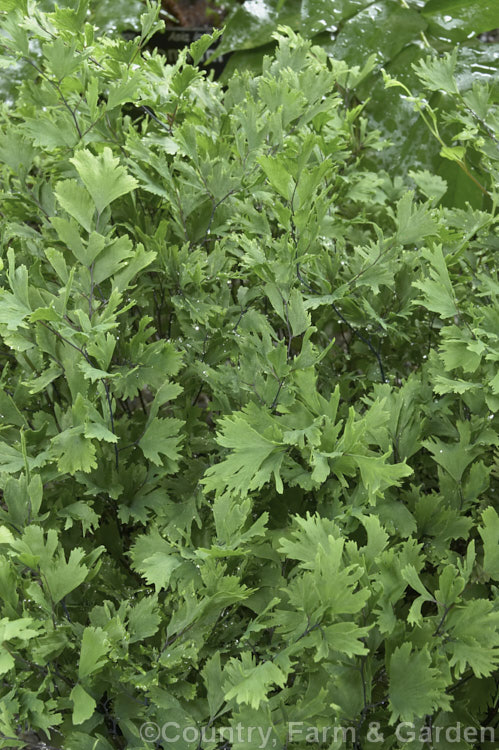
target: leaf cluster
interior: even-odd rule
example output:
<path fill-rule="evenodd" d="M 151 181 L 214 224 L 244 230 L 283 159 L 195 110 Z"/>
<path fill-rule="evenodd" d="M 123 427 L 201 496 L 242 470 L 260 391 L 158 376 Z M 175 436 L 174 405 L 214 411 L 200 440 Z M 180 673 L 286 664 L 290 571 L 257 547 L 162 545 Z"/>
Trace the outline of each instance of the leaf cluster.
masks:
<path fill-rule="evenodd" d="M 371 165 L 385 145 L 360 106 L 347 106 L 341 93 L 360 72 L 291 31 L 280 29 L 275 54 L 265 57 L 261 76 L 238 72 L 223 86 L 208 80 L 183 52 L 174 67 L 142 46 L 156 27 L 156 8 L 145 10 L 140 38 L 130 41 L 100 35 L 73 10 L 12 3 L 1 18 L 6 64 L 25 59 L 37 75 L 25 80 L 13 105 L 0 111 L 1 209 L 0 334 L 0 602 L 0 747 L 23 747 L 26 731 L 73 750 L 143 749 L 142 722 L 196 727 L 267 726 L 274 747 L 287 748 L 289 720 L 315 728 L 334 725 L 356 729 L 356 749 L 367 746 L 370 721 L 386 728 L 386 748 L 396 747 L 393 724 L 411 720 L 420 729 L 494 723 L 499 662 L 499 519 L 494 501 L 498 485 L 498 355 L 499 287 L 496 270 L 499 111 L 496 92 L 483 81 L 463 95 L 455 80 L 452 56 L 418 66 L 421 86 L 446 85 L 461 143 L 475 155 L 483 208 L 442 206 L 448 184 L 439 176 L 414 167 L 409 179 Z M 440 134 L 440 116 L 409 91 L 430 126 Z M 190 54 L 200 59 L 212 41 L 206 36 Z"/>

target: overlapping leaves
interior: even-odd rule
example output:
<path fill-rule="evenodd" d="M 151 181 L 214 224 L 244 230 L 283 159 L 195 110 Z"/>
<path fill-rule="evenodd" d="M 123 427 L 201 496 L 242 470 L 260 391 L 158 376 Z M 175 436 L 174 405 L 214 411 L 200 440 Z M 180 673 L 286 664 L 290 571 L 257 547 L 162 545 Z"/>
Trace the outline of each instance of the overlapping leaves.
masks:
<path fill-rule="evenodd" d="M 493 597 L 498 576 L 497 459 L 497 192 L 497 107 L 494 90 L 482 83 L 462 95 L 454 57 L 426 61 L 416 69 L 424 85 L 444 88 L 453 102 L 457 142 L 440 144 L 462 172 L 484 189 L 482 209 L 441 207 L 450 187 L 444 179 L 414 165 L 410 183 L 373 165 L 383 146 L 361 106 L 349 105 L 342 92 L 371 69 L 334 60 L 287 29 L 259 76 L 234 75 L 224 88 L 207 80 L 183 55 L 175 67 L 138 49 L 155 24 L 148 10 L 137 42 L 97 37 L 65 8 L 44 15 L 32 4 L 4 16 L 6 35 L 20 41 L 9 55 L 33 55 L 37 86 L 27 79 L 12 110 L 3 112 L 0 124 L 2 211 L 0 438 L 0 643 L 2 746 L 11 748 L 30 729 L 52 746 L 142 749 L 141 723 L 267 727 L 277 748 L 288 744 L 286 715 L 313 728 L 334 724 L 355 728 L 362 743 L 371 720 L 386 728 L 387 748 L 396 746 L 392 726 L 400 720 L 435 726 L 486 721 L 496 697 L 499 625 Z M 435 135 L 441 135 L 438 114 L 407 90 Z M 340 2 L 333 13 L 348 13 L 352 27 L 371 6 Z M 401 90 L 387 77 L 394 97 Z"/>

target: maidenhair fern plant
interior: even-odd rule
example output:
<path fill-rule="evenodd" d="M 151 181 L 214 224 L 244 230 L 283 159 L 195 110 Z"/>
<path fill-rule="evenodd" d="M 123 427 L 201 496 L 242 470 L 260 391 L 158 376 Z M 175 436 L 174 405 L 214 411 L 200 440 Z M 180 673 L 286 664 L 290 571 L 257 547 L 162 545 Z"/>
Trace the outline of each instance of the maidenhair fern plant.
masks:
<path fill-rule="evenodd" d="M 497 511 L 499 417 L 499 306 L 497 208 L 499 118 L 496 91 L 479 81 L 465 98 L 455 86 L 452 57 L 428 61 L 419 69 L 422 86 L 444 88 L 451 100 L 455 142 L 443 144 L 483 189 L 482 209 L 441 208 L 446 181 L 414 165 L 410 182 L 373 166 L 385 144 L 347 94 L 364 71 L 330 59 L 324 51 L 282 27 L 275 56 L 265 58 L 262 75 L 234 74 L 224 87 L 206 79 L 196 66 L 211 40 L 201 39 L 172 66 L 143 46 L 156 27 L 156 8 L 147 8 L 136 41 L 96 35 L 81 6 L 44 13 L 33 3 L 3 2 L 1 65 L 7 69 L 22 57 L 32 72 L 0 117 L 1 206 L 0 557 L 0 747 L 25 747 L 28 732 L 52 746 L 78 750 L 157 747 L 194 748 L 309 748 L 312 741 L 330 749 L 400 747 L 400 722 L 407 722 L 403 747 L 424 748 L 439 730 L 438 748 L 456 747 L 447 731 L 466 724 L 459 748 L 493 748 L 490 735 L 497 723 L 499 664 L 499 517 Z M 405 91 L 437 130 L 439 119 L 418 92 Z M 226 731 L 211 738 L 199 740 L 202 728 Z"/>

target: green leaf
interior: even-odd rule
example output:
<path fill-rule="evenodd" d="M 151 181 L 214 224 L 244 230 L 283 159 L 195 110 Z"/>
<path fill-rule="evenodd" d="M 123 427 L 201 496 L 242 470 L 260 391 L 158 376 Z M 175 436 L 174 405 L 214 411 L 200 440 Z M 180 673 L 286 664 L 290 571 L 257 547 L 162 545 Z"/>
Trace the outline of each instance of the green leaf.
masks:
<path fill-rule="evenodd" d="M 26 169 L 30 167 L 33 161 L 36 152 L 27 139 L 23 138 L 19 133 L 9 131 L 4 133 L 0 134 L 0 159 L 15 172 L 22 164 Z"/>
<path fill-rule="evenodd" d="M 0 652 L 0 674 L 4 674 L 10 671 L 15 665 L 15 661 L 13 657 L 10 653 L 3 649 Z"/>
<path fill-rule="evenodd" d="M 499 24 L 497 6 L 489 0 L 475 0 L 471 3 L 466 0 L 428 0 L 422 10 L 422 14 L 429 21 L 431 33 L 438 37 L 445 37 L 453 42 L 457 42 L 469 38 L 470 34 L 476 36 L 480 33 L 496 29 Z"/>
<path fill-rule="evenodd" d="M 440 151 L 440 155 L 444 158 L 453 161 L 461 162 L 465 158 L 466 151 L 465 147 L 459 146 L 455 146 L 453 147 L 443 147 Z"/>
<path fill-rule="evenodd" d="M 471 341 L 462 338 L 452 337 L 449 335 L 442 341 L 440 349 L 440 355 L 446 370 L 451 370 L 461 368 L 464 372 L 471 373 L 475 372 L 479 366 L 482 360 L 481 352 L 471 349 Z M 455 330 L 456 335 L 462 336 L 460 329 L 456 327 Z"/>
<path fill-rule="evenodd" d="M 52 113 L 51 117 L 39 110 L 36 117 L 26 117 L 23 130 L 30 136 L 35 146 L 51 151 L 61 148 L 68 149 L 66 148 L 74 149 L 79 141 L 79 135 L 76 129 L 71 115 L 67 112 Z"/>
<path fill-rule="evenodd" d="M 26 465 L 26 461 L 22 451 L 5 443 L 0 442 L 0 471 L 9 474 L 15 473 L 24 469 Z M 47 459 L 47 453 L 41 453 L 35 459 L 27 455 L 27 463 L 30 469 L 33 469 L 44 465 Z"/>
<path fill-rule="evenodd" d="M 439 577 L 439 587 L 435 592 L 435 599 L 442 607 L 449 607 L 456 603 L 457 599 L 464 589 L 466 585 L 464 578 L 458 575 L 456 569 L 453 565 L 447 565 L 443 570 Z"/>
<path fill-rule="evenodd" d="M 107 442 L 116 443 L 118 442 L 118 437 L 105 426 L 101 423 L 90 423 L 85 427 L 84 438 L 102 440 Z"/>
<path fill-rule="evenodd" d="M 137 568 L 142 574 L 149 585 L 154 585 L 157 592 L 163 588 L 168 588 L 172 573 L 180 566 L 181 562 L 178 558 L 168 553 L 168 554 L 157 552 L 144 559 L 142 566 Z"/>
<path fill-rule="evenodd" d="M 289 320 L 293 336 L 300 336 L 311 324 L 311 318 L 309 313 L 305 310 L 303 298 L 298 290 L 295 289 L 291 292 L 288 304 L 288 309 Z"/>
<path fill-rule="evenodd" d="M 338 568 L 341 558 L 343 546 L 337 543 L 339 535 L 339 530 L 335 523 L 328 519 L 319 517 L 316 513 L 313 517 L 308 511 L 305 518 L 295 516 L 296 529 L 290 539 L 283 538 L 279 540 L 280 544 L 279 551 L 292 558 L 301 561 L 301 567 L 314 571 L 316 558 L 321 550 L 335 557 L 330 559 L 330 563 L 333 570 Z"/>
<path fill-rule="evenodd" d="M 499 662 L 499 617 L 497 611 L 494 611 L 492 602 L 482 599 L 472 599 L 450 610 L 444 626 L 449 634 L 446 650 L 450 657 L 450 666 L 455 668 L 456 674 L 462 674 L 469 666 L 473 671 L 474 675 L 479 678 L 488 676 L 497 669 Z"/>
<path fill-rule="evenodd" d="M 364 641 L 368 634 L 369 628 L 358 627 L 355 623 L 343 622 L 339 622 L 324 628 L 323 634 L 329 645 L 330 649 L 339 653 L 343 653 L 350 657 L 357 655 L 364 655 L 369 653 L 369 649 L 366 646 Z"/>
<path fill-rule="evenodd" d="M 128 281 L 137 272 L 137 268 L 127 269 L 125 265 L 135 266 L 136 257 L 141 251 L 141 260 L 145 255 L 148 261 L 139 265 L 138 270 L 150 263 L 152 259 L 151 254 L 144 254 L 140 245 L 134 258 L 133 245 L 129 238 L 125 234 L 106 246 L 95 261 L 93 271 L 93 280 L 95 284 L 100 284 L 108 278 L 120 272 L 124 274 L 129 270 Z M 115 285 L 121 292 L 124 288 L 124 285 Z M 132 259 L 131 263 L 128 262 L 131 257 Z"/>
<path fill-rule="evenodd" d="M 290 201 L 292 196 L 295 184 L 292 177 L 279 159 L 265 156 L 261 156 L 258 160 L 264 171 L 271 185 L 276 189 L 278 193 L 288 201 Z"/>
<path fill-rule="evenodd" d="M 206 662 L 201 672 L 206 688 L 210 714 L 210 718 L 215 716 L 225 700 L 225 694 L 223 686 L 223 676 L 221 666 L 220 652 L 215 652 Z"/>
<path fill-rule="evenodd" d="M 271 685 L 275 684 L 282 687 L 287 677 L 276 665 L 269 661 L 255 665 L 254 657 L 249 652 L 243 652 L 240 659 L 232 658 L 226 666 L 223 673 L 225 678 L 224 687 L 226 700 L 235 699 L 238 704 L 247 704 L 257 710 L 263 701 L 265 701 Z"/>
<path fill-rule="evenodd" d="M 81 680 L 101 670 L 105 665 L 107 660 L 104 658 L 109 651 L 110 645 L 107 635 L 102 628 L 89 626 L 84 629 L 82 637 L 79 663 L 78 670 L 78 677 Z"/>
<path fill-rule="evenodd" d="M 53 42 L 44 44 L 42 48 L 44 56 L 46 60 L 48 68 L 59 82 L 65 77 L 70 75 L 78 68 L 81 63 L 80 55 L 75 54 L 75 44 L 69 45 L 61 38 L 57 38 Z"/>
<path fill-rule="evenodd" d="M 124 195 L 135 189 L 138 183 L 136 179 L 128 175 L 124 167 L 120 165 L 118 157 L 114 157 L 110 148 L 105 147 L 100 155 L 95 156 L 87 149 L 82 149 L 76 152 L 75 156 L 70 160 L 75 166 L 77 171 L 92 199 L 99 215 L 111 203 L 119 197 Z"/>
<path fill-rule="evenodd" d="M 151 534 L 146 536 L 144 535 L 138 538 L 131 551 L 131 555 L 133 562 L 133 568 L 139 572 L 146 580 L 150 585 L 154 585 L 157 591 L 169 587 L 171 575 L 181 564 L 181 559 L 174 552 L 170 544 L 160 536 L 156 529 Z"/>
<path fill-rule="evenodd" d="M 412 475 L 413 471 L 405 462 L 396 464 L 390 464 L 385 461 L 392 455 L 388 453 L 383 456 L 367 456 L 355 455 L 353 457 L 360 470 L 362 481 L 368 491 L 371 502 L 375 502 L 375 497 L 391 486 L 400 486 L 402 478 Z"/>
<path fill-rule="evenodd" d="M 113 4 L 99 3 L 93 6 L 92 22 L 98 27 L 100 33 L 106 37 L 108 34 L 119 33 L 126 30 L 136 32 L 140 25 L 140 18 L 144 10 L 144 4 L 138 0 L 113 0 Z"/>
<path fill-rule="evenodd" d="M 333 26 L 338 26 L 341 22 L 341 27 L 333 43 L 326 44 L 328 52 L 336 59 L 342 59 L 352 66 L 364 63 L 373 53 L 377 62 L 391 60 L 402 50 L 405 45 L 417 38 L 420 33 L 425 30 L 428 22 L 414 9 L 400 6 L 391 2 L 368 3 L 363 1 L 353 3 L 343 2 L 331 4 L 324 1 L 319 3 L 315 0 L 314 6 L 322 5 L 325 13 L 321 31 L 326 29 L 326 19 L 332 11 L 326 7 L 334 5 L 339 17 Z"/>
<path fill-rule="evenodd" d="M 424 293 L 423 297 L 415 301 L 417 304 L 421 304 L 429 310 L 435 312 L 444 318 L 454 317 L 458 312 L 453 287 L 450 280 L 446 263 L 441 246 L 435 246 L 433 249 L 425 248 L 421 251 L 421 255 L 430 262 L 430 278 L 427 278 L 423 281 L 415 281 L 412 285 Z"/>
<path fill-rule="evenodd" d="M 59 217 L 52 217 L 51 222 L 54 227 L 61 242 L 69 248 L 77 260 L 85 257 L 85 247 L 81 235 L 81 230 L 75 221 L 71 219 L 69 220 Z"/>
<path fill-rule="evenodd" d="M 157 631 L 161 622 L 161 617 L 158 611 L 158 603 L 157 596 L 145 596 L 131 609 L 128 618 L 128 630 L 130 634 L 129 644 L 141 641 L 154 635 Z"/>
<path fill-rule="evenodd" d="M 69 428 L 58 435 L 52 440 L 52 448 L 57 459 L 58 468 L 62 474 L 67 473 L 73 475 L 78 471 L 88 472 L 97 467 L 96 454 L 96 449 L 92 442 L 84 437 L 84 427 L 75 427 Z"/>
<path fill-rule="evenodd" d="M 274 475 L 277 491 L 282 491 L 283 486 L 279 474 L 279 470 L 284 457 L 284 448 L 281 442 L 275 441 L 260 434 L 248 423 L 252 413 L 248 410 L 223 419 L 221 423 L 221 431 L 218 435 L 217 440 L 220 445 L 232 451 L 224 460 L 208 469 L 202 481 L 208 491 L 215 490 L 221 492 L 229 490 L 244 496 L 252 489 L 257 489 L 261 487 Z"/>
<path fill-rule="evenodd" d="M 50 591 L 52 601 L 56 603 L 60 601 L 68 594 L 76 588 L 86 579 L 88 572 L 88 567 L 80 562 L 85 556 L 85 552 L 80 548 L 72 549 L 66 563 L 64 552 L 60 550 L 58 556 L 49 564 L 42 566 L 44 577 Z"/>
<path fill-rule="evenodd" d="M 132 77 L 127 80 L 122 80 L 110 87 L 107 102 L 107 107 L 110 110 L 126 102 L 133 101 L 136 96 L 137 90 L 140 84 L 140 81 L 138 77 Z"/>
<path fill-rule="evenodd" d="M 450 54 L 446 54 L 442 57 L 433 57 L 429 56 L 424 60 L 413 66 L 415 71 L 419 78 L 426 87 L 433 91 L 437 91 L 441 90 L 449 94 L 457 94 L 458 90 L 455 78 L 455 72 L 457 60 L 457 47 Z"/>
<path fill-rule="evenodd" d="M 485 572 L 498 582 L 499 578 L 499 517 L 494 508 L 490 507 L 482 512 L 483 527 L 478 529 L 483 541 L 484 551 L 484 558 L 483 567 Z"/>
<path fill-rule="evenodd" d="M 30 319 L 31 322 L 36 322 L 40 320 L 49 321 L 60 321 L 60 316 L 53 308 L 49 307 L 44 308 L 38 308 L 31 314 Z M 54 369 L 58 368 L 51 368 Z"/>
<path fill-rule="evenodd" d="M 159 388 L 150 407 L 149 414 L 149 420 L 152 421 L 156 417 L 160 407 L 169 401 L 175 399 L 184 390 L 178 383 L 174 383 L 167 380 Z"/>
<path fill-rule="evenodd" d="M 367 560 L 376 565 L 378 557 L 388 544 L 389 540 L 389 535 L 382 526 L 378 517 L 374 515 L 370 516 L 361 516 L 360 519 L 367 532 L 368 538 L 367 545 L 361 549 Z"/>
<path fill-rule="evenodd" d="M 15 330 L 18 328 L 26 328 L 25 318 L 32 313 L 30 305 L 28 287 L 28 272 L 25 265 L 19 265 L 16 269 L 15 264 L 15 257 L 12 248 L 9 248 L 7 255 L 9 264 L 8 279 L 12 294 L 4 290 L 0 290 L 0 322 L 6 325 L 8 330 Z"/>
<path fill-rule="evenodd" d="M 425 237 L 435 234 L 437 229 L 437 223 L 430 214 L 426 206 L 414 207 L 413 204 L 414 195 L 412 191 L 405 194 L 397 203 L 397 215 L 396 219 L 398 228 L 397 233 L 397 240 L 403 245 L 407 245 L 421 242 Z"/>
<path fill-rule="evenodd" d="M 411 643 L 407 642 L 395 649 L 390 658 L 389 665 L 389 697 L 391 713 L 390 718 L 390 725 L 398 720 L 411 722 L 417 717 L 432 713 L 438 709 L 447 710 L 451 704 L 451 699 L 445 692 L 447 681 L 436 668 L 431 666 L 431 657 L 426 647 L 420 650 L 413 650 Z"/>
<path fill-rule="evenodd" d="M 66 529 L 73 527 L 73 521 L 81 522 L 83 537 L 88 532 L 96 528 L 99 524 L 99 517 L 93 510 L 87 502 L 77 501 L 65 507 L 57 514 L 66 519 L 65 528 Z"/>
<path fill-rule="evenodd" d="M 84 375 L 84 377 L 94 383 L 103 379 L 112 378 L 116 376 L 98 368 L 96 368 L 89 364 L 86 360 L 82 360 L 79 364 L 79 368 Z M 90 435 L 85 435 L 88 437 Z"/>
<path fill-rule="evenodd" d="M 139 442 L 139 446 L 146 458 L 156 465 L 162 465 L 165 460 L 169 471 L 174 472 L 178 467 L 178 460 L 180 456 L 178 450 L 182 437 L 177 433 L 183 424 L 182 420 L 170 418 L 159 418 L 155 417 L 146 430 Z"/>
<path fill-rule="evenodd" d="M 43 486 L 41 481 L 40 474 L 35 474 L 29 483 L 23 474 L 17 479 L 9 477 L 4 485 L 4 500 L 8 509 L 9 521 L 17 527 L 21 528 L 25 526 L 26 522 L 30 523 L 37 516 L 42 502 L 43 494 Z"/>
<path fill-rule="evenodd" d="M 70 697 L 73 703 L 73 717 L 72 715 L 73 724 L 78 725 L 91 718 L 96 708 L 96 702 L 93 697 L 89 695 L 81 685 L 77 684 L 71 689 Z"/>
<path fill-rule="evenodd" d="M 422 583 L 418 575 L 416 570 L 413 565 L 407 565 L 401 572 L 402 578 L 416 591 L 423 597 L 424 601 L 434 601 L 433 597 L 427 590 Z"/>
<path fill-rule="evenodd" d="M 212 34 L 203 34 L 200 38 L 190 45 L 189 52 L 193 60 L 193 65 L 197 67 L 205 54 L 216 40 L 218 40 L 224 31 L 220 29 L 215 29 Z"/>
<path fill-rule="evenodd" d="M 254 47 L 258 47 L 271 41 L 272 35 L 275 31 L 278 23 L 283 23 L 282 16 L 277 13 L 278 0 L 257 0 L 254 4 L 244 3 L 240 6 L 235 6 L 229 17 L 222 43 L 217 50 L 217 54 L 223 54 L 236 49 L 250 49 Z M 288 20 L 299 21 L 299 8 L 292 7 L 292 15 Z"/>
<path fill-rule="evenodd" d="M 27 641 L 39 635 L 36 622 L 31 618 L 25 617 L 14 620 L 9 620 L 9 618 L 2 618 L 0 621 L 0 643 L 17 639 L 23 641 Z"/>
<path fill-rule="evenodd" d="M 479 452 L 479 447 L 470 445 L 471 432 L 469 426 L 466 422 L 458 422 L 458 427 L 460 435 L 460 439 L 458 443 L 447 443 L 437 438 L 433 438 L 422 442 L 422 445 L 426 448 L 433 454 L 435 462 L 444 468 L 456 482 L 460 482 L 464 473 Z"/>
<path fill-rule="evenodd" d="M 60 181 L 56 185 L 54 191 L 58 201 L 64 210 L 72 216 L 86 231 L 90 233 L 92 226 L 93 218 L 95 211 L 95 206 L 91 198 L 85 189 L 74 179 Z"/>
<path fill-rule="evenodd" d="M 447 183 L 440 176 L 432 174 L 429 170 L 409 170 L 408 175 L 415 181 L 417 186 L 426 198 L 435 202 L 439 201 L 447 191 Z"/>

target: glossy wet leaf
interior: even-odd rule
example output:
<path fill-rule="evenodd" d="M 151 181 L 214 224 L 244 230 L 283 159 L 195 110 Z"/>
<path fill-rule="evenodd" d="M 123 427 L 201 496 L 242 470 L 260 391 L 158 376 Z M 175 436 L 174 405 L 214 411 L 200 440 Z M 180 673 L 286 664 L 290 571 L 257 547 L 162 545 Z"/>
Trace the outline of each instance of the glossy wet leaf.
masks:
<path fill-rule="evenodd" d="M 279 24 L 288 25 L 296 29 L 300 24 L 301 0 L 287 0 L 279 10 L 279 0 L 249 0 L 232 12 L 227 20 L 226 27 L 220 46 L 217 50 L 217 54 L 223 54 L 229 51 L 250 49 L 264 45 L 272 40 L 272 36 Z"/>
<path fill-rule="evenodd" d="M 336 58 L 344 59 L 350 65 L 362 64 L 371 54 L 375 54 L 379 63 L 391 60 L 409 43 L 418 38 L 419 34 L 426 29 L 427 23 L 418 12 L 409 8 L 403 8 L 391 0 L 371 4 L 344 22 L 334 42 L 326 46 L 327 52 Z"/>
<path fill-rule="evenodd" d="M 328 0 L 302 0 L 300 18 L 300 30 L 307 35 L 312 35 L 323 32 L 329 32 L 333 33 L 337 31 L 339 24 L 352 17 L 365 7 L 370 4 L 370 0 L 339 0 L 335 3 Z"/>
<path fill-rule="evenodd" d="M 429 0 L 422 11 L 423 16 L 428 20 L 430 32 L 436 36 L 445 38 L 453 42 L 459 42 L 487 31 L 493 30 L 499 27 L 499 7 L 494 0 L 474 0 L 470 2 L 466 0 Z"/>

